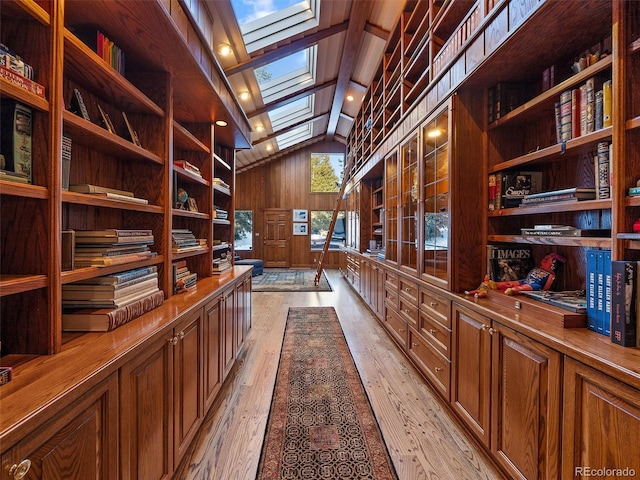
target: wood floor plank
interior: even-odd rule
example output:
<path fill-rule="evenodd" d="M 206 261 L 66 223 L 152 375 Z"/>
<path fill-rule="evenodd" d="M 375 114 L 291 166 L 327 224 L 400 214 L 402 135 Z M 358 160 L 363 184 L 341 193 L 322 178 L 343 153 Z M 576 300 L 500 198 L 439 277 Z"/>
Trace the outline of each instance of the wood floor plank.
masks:
<path fill-rule="evenodd" d="M 446 479 L 467 480 L 488 480 L 503 479 L 484 454 L 464 432 L 436 395 L 387 335 L 383 328 L 348 285 L 337 270 L 326 270 L 327 276 L 334 292 L 252 293 L 252 326 L 239 359 L 230 374 L 183 463 L 174 476 L 174 480 L 255 480 L 277 369 L 287 315 L 289 306 L 334 306 L 354 359 L 389 450 L 400 480 Z"/>

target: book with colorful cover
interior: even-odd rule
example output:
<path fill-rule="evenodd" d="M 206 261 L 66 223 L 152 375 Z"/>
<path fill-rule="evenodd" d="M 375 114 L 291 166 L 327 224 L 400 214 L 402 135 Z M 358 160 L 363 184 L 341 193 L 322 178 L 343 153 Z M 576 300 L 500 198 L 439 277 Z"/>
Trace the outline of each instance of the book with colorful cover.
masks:
<path fill-rule="evenodd" d="M 528 273 L 534 266 L 532 247 L 528 245 L 494 245 L 487 245 L 487 274 L 491 280 L 498 281 L 516 281 L 525 278 Z"/>
<path fill-rule="evenodd" d="M 629 261 L 621 260 L 611 262 L 612 285 L 611 308 L 611 339 L 612 343 L 627 347 L 636 347 L 636 335 L 637 321 L 636 302 L 638 283 L 637 274 L 638 270 L 636 261 Z"/>
<path fill-rule="evenodd" d="M 574 291 L 560 291 L 556 292 L 552 291 L 528 291 L 520 292 L 524 295 L 530 298 L 574 312 L 583 314 L 588 312 L 587 302 L 587 298 L 584 290 L 578 290 Z"/>

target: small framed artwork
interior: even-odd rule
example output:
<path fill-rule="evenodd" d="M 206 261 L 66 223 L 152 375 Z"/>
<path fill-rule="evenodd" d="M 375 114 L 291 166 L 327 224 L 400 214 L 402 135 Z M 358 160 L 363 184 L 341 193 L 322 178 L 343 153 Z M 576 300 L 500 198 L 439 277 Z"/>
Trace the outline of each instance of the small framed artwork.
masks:
<path fill-rule="evenodd" d="M 293 235 L 307 235 L 308 233 L 308 227 L 307 223 L 294 223 L 293 226 Z"/>
<path fill-rule="evenodd" d="M 195 198 L 191 197 L 188 197 L 187 202 L 187 207 L 189 211 L 194 212 L 198 212 L 198 209 L 197 204 Z"/>
<path fill-rule="evenodd" d="M 293 212 L 293 221 L 296 222 L 307 222 L 308 220 L 308 210 L 294 209 Z"/>

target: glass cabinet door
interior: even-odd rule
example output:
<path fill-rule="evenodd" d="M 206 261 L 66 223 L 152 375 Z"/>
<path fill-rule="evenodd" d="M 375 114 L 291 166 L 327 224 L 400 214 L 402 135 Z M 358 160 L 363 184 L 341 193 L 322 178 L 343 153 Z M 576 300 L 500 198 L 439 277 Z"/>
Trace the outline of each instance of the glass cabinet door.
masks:
<path fill-rule="evenodd" d="M 424 180 L 423 184 L 424 214 L 424 268 L 423 273 L 446 281 L 449 249 L 449 229 L 450 225 L 449 204 L 449 150 L 448 146 L 449 132 L 448 111 L 445 111 L 424 127 L 422 136 L 423 146 L 423 164 Z"/>
<path fill-rule="evenodd" d="M 418 143 L 417 136 L 414 136 L 406 143 L 401 147 L 402 165 L 401 180 L 402 184 L 401 197 L 401 213 L 402 217 L 401 230 L 401 257 L 400 261 L 401 265 L 415 271 L 417 269 L 418 229 L 418 199 L 419 195 L 418 184 L 418 164 L 417 149 Z"/>
<path fill-rule="evenodd" d="M 393 263 L 397 263 L 398 259 L 398 168 L 397 155 L 395 152 L 385 159 L 385 165 L 385 224 L 384 231 L 385 235 L 385 259 Z"/>

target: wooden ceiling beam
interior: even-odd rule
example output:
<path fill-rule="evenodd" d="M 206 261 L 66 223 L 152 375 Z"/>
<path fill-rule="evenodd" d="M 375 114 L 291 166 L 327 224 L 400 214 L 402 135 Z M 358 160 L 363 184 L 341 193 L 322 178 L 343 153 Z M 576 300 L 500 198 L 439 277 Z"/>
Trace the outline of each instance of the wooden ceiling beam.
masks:
<path fill-rule="evenodd" d="M 327 129 L 327 137 L 332 140 L 336 130 L 346 92 L 353 73 L 362 40 L 362 36 L 365 35 L 364 28 L 371 13 L 374 2 L 362 1 L 354 1 L 352 5 L 349 24 L 343 49 L 334 97 Z"/>

